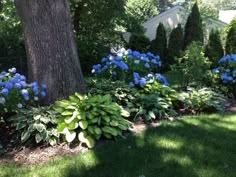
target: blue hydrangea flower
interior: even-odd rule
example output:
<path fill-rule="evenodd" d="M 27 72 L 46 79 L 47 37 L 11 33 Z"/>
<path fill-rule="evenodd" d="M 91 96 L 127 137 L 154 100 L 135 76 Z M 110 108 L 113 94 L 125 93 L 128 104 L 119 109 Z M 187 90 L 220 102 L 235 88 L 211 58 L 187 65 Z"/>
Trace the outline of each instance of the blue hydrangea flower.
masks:
<path fill-rule="evenodd" d="M 10 82 L 6 82 L 5 84 L 5 88 L 8 88 L 6 89 L 11 90 L 13 88 L 13 84 Z"/>
<path fill-rule="evenodd" d="M 6 88 L 4 88 L 3 90 L 2 88 L 1 94 L 5 96 L 7 96 L 9 92 L 10 91 Z"/>
<path fill-rule="evenodd" d="M 41 97 L 45 97 L 46 96 L 46 92 L 45 91 L 41 91 L 40 93 Z"/>
<path fill-rule="evenodd" d="M 17 89 L 21 89 L 21 84 L 19 83 L 15 83 L 14 87 Z"/>
<path fill-rule="evenodd" d="M 146 63 L 145 66 L 146 68 L 150 68 L 150 64 L 148 63 Z"/>
<path fill-rule="evenodd" d="M 8 70 L 9 72 L 14 74 L 15 72 L 16 74 L 16 68 L 12 68 Z"/>
<path fill-rule="evenodd" d="M 24 97 L 28 97 L 29 95 L 29 94 L 28 90 L 24 89 L 21 90 L 21 95 Z"/>

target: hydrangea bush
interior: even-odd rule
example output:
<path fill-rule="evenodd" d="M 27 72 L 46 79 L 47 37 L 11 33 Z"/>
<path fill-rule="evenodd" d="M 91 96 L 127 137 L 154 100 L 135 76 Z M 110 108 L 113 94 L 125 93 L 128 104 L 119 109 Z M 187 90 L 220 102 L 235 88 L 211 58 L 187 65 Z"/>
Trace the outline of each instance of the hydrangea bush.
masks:
<path fill-rule="evenodd" d="M 145 53 L 141 53 L 137 51 L 133 51 L 130 49 L 127 50 L 123 48 L 111 54 L 110 54 L 106 57 L 102 58 L 101 63 L 93 66 L 92 73 L 96 75 L 97 76 L 108 77 L 117 80 L 122 80 L 126 82 L 131 86 L 143 86 L 147 83 L 149 83 L 155 80 L 157 80 L 162 83 L 166 85 L 168 85 L 168 83 L 164 76 L 163 76 L 157 71 L 160 69 L 161 65 L 160 57 L 158 55 L 154 55 L 150 52 Z"/>
<path fill-rule="evenodd" d="M 27 104 L 31 104 L 37 102 L 42 98 L 46 96 L 46 86 L 45 84 L 41 84 L 41 85 L 36 82 L 29 83 L 28 84 L 25 76 L 18 73 L 17 74 L 16 68 L 10 68 L 7 73 L 4 71 L 0 73 L 0 115 L 7 112 L 15 112 L 15 110 L 22 108 Z"/>
<path fill-rule="evenodd" d="M 224 84 L 226 84 L 233 92 L 235 96 L 236 94 L 236 60 L 236 54 L 232 54 L 230 55 L 226 55 L 220 59 L 218 63 L 220 67 L 213 69 L 213 73 L 218 76 L 223 83 Z"/>

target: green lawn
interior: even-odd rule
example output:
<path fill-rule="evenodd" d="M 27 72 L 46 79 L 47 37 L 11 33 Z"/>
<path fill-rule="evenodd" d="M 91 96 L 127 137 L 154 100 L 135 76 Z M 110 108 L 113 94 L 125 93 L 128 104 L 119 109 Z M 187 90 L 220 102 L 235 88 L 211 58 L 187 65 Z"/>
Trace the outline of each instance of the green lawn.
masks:
<path fill-rule="evenodd" d="M 169 123 L 164 123 L 159 127 L 150 129 L 136 136 L 131 136 L 126 139 L 108 143 L 86 153 L 82 155 L 74 155 L 61 157 L 53 160 L 43 165 L 31 167 L 27 167 L 12 165 L 5 166 L 0 164 L 0 177 L 15 177 L 19 176 L 26 177 L 28 176 L 33 177 L 236 177 L 236 114 L 231 114 L 221 115 L 215 114 L 213 115 L 204 115 L 192 117 L 187 117 L 182 120 Z"/>

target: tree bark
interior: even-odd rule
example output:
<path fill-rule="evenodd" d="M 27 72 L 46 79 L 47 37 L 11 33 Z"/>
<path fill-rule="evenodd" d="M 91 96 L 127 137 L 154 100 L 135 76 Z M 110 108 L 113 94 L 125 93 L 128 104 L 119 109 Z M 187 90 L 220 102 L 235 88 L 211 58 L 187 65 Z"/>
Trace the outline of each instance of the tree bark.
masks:
<path fill-rule="evenodd" d="M 15 5 L 23 26 L 24 36 L 28 60 L 29 76 L 30 80 L 35 80 L 41 83 L 47 83 L 47 96 L 45 102 L 47 103 L 51 103 L 56 100 L 67 97 L 77 91 L 81 93 L 85 93 L 85 85 L 76 47 L 69 7 L 69 0 L 15 0 Z"/>

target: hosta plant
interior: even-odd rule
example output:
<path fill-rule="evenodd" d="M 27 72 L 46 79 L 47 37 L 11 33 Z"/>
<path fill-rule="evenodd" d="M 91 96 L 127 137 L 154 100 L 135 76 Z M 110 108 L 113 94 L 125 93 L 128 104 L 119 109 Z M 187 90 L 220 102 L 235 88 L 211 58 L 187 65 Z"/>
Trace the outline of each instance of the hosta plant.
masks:
<path fill-rule="evenodd" d="M 223 94 L 219 93 L 216 92 L 209 88 L 193 89 L 195 88 L 188 88 L 187 92 L 184 92 L 180 93 L 178 98 L 181 102 L 182 101 L 184 109 L 187 110 L 191 110 L 194 112 L 203 112 L 205 111 L 212 112 L 216 111 L 221 112 L 225 111 L 226 100 Z"/>
<path fill-rule="evenodd" d="M 8 120 L 13 121 L 14 125 L 16 125 L 16 131 L 20 132 L 21 134 L 21 142 L 24 143 L 29 140 L 35 140 L 36 143 L 45 142 L 51 144 L 49 145 L 54 145 L 58 142 L 59 134 L 56 129 L 56 113 L 49 107 L 31 107 L 27 109 L 20 109 L 16 115 L 12 117 Z"/>
<path fill-rule="evenodd" d="M 91 95 L 86 96 L 82 96 L 77 93 L 74 95 L 69 97 L 69 99 L 56 102 L 54 108 L 55 111 L 58 112 L 58 131 L 63 134 L 64 134 L 67 142 L 71 142 L 75 140 L 77 136 L 79 141 L 86 144 L 90 148 L 94 147 L 95 141 L 99 139 L 103 136 L 107 138 L 122 136 L 122 131 L 128 130 L 130 123 L 122 117 L 122 109 L 115 103 L 114 103 L 109 95 L 102 96 L 100 95 L 91 96 Z M 124 114 L 127 112 L 123 112 L 123 116 Z"/>
<path fill-rule="evenodd" d="M 109 94 L 112 98 L 113 101 L 124 107 L 126 107 L 129 102 L 134 99 L 135 90 L 134 89 L 129 87 L 125 82 L 121 81 L 113 81 L 109 79 L 103 79 L 91 78 L 86 80 L 88 92 L 92 95 L 107 95 Z"/>
<path fill-rule="evenodd" d="M 130 110 L 131 114 L 134 114 L 134 119 L 136 120 L 140 119 L 144 119 L 144 121 L 151 121 L 155 119 L 161 119 L 176 115 L 176 113 L 173 108 L 173 104 L 172 103 L 171 98 L 160 97 L 160 95 L 158 94 L 149 94 L 147 95 L 141 95 L 134 100 L 134 102 L 130 103 L 129 104 L 129 112 Z"/>

